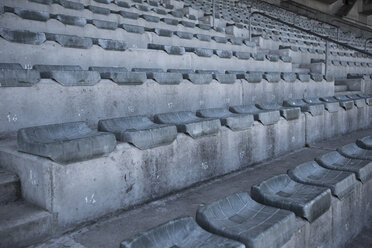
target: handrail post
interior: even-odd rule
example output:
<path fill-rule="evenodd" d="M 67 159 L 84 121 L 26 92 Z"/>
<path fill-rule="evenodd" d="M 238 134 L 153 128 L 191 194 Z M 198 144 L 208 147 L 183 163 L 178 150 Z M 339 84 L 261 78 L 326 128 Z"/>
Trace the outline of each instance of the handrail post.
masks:
<path fill-rule="evenodd" d="M 327 78 L 328 64 L 328 60 L 329 46 L 329 42 L 330 41 L 326 40 L 326 44 L 325 57 L 325 75 Z"/>
<path fill-rule="evenodd" d="M 215 0 L 212 0 L 212 8 L 213 22 L 213 27 L 215 30 Z"/>

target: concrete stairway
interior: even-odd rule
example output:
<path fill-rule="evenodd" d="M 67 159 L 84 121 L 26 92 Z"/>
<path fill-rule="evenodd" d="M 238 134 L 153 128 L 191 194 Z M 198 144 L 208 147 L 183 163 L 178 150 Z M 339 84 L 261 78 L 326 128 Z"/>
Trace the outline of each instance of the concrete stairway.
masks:
<path fill-rule="evenodd" d="M 14 248 L 19 247 L 23 247 L 42 241 L 50 235 L 52 231 L 52 215 L 46 211 L 26 202 L 20 198 L 21 194 L 19 178 L 15 174 L 0 168 L 0 247 L 10 247 Z"/>

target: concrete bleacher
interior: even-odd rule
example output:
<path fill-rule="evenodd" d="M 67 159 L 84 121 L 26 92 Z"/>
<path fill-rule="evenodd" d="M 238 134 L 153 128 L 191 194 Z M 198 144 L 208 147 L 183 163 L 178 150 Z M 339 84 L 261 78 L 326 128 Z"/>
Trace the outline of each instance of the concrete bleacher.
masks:
<path fill-rule="evenodd" d="M 3 226 L 0 218 L 0 246 L 23 246 L 36 243 L 106 215 L 136 206 L 200 183 L 262 162 L 332 137 L 372 127 L 372 61 L 363 54 L 332 44 L 326 74 L 324 60 L 326 43 L 319 38 L 258 15 L 253 17 L 251 39 L 248 24 L 248 6 L 289 22 L 294 18 L 260 1 L 216 1 L 217 15 L 213 24 L 212 7 L 208 0 L 179 1 L 57 0 L 3 0 L 0 5 L 0 98 L 5 107 L 0 111 L 0 151 L 0 179 L 10 180 L 13 187 L 4 190 L 4 200 L 0 205 L 0 216 L 14 207 L 14 212 Z M 224 226 L 245 223 L 245 228 L 257 225 L 259 220 L 273 213 L 277 223 L 270 223 L 270 228 L 281 229 L 283 218 L 290 222 L 285 234 L 255 228 L 254 236 L 243 237 L 216 225 L 202 209 L 196 221 L 210 233 L 202 230 L 192 218 L 176 220 L 122 243 L 122 247 L 148 247 L 181 246 L 184 241 L 179 237 L 186 232 L 192 232 L 186 239 L 191 241 L 184 247 L 197 247 L 202 242 L 212 242 L 210 246 L 255 247 L 295 244 L 295 217 L 290 211 L 312 222 L 333 207 L 346 207 L 332 204 L 331 193 L 341 198 L 350 191 L 357 179 L 367 182 L 370 174 L 365 162 L 371 160 L 371 141 L 367 138 L 340 148 L 337 154 L 297 168 L 285 175 L 275 176 L 252 189 L 252 198 L 244 192 L 244 201 L 252 205 L 243 216 L 236 215 L 235 208 L 225 207 L 231 216 L 222 221 Z M 363 43 L 352 35 L 343 34 L 341 38 L 360 47 Z M 301 27 L 311 27 L 313 22 L 304 18 L 297 24 Z M 161 235 L 162 239 L 150 244 L 147 239 L 150 235 Z M 164 229 L 175 231 L 168 237 L 162 237 Z M 295 191 L 296 187 L 309 197 L 299 197 Z M 290 204 L 291 197 L 300 200 L 302 204 Z M 25 231 L 36 222 L 35 233 Z M 21 217 L 23 228 L 14 227 Z M 347 160 L 352 161 L 356 168 L 349 168 Z M 348 165 L 338 164 L 333 160 L 341 160 Z M 325 27 L 318 34 L 328 34 Z M 351 197 L 362 197 L 359 191 Z M 217 204 L 226 204 L 227 198 Z M 16 216 L 22 210 L 26 215 Z M 269 212 L 260 212 L 263 207 Z"/>

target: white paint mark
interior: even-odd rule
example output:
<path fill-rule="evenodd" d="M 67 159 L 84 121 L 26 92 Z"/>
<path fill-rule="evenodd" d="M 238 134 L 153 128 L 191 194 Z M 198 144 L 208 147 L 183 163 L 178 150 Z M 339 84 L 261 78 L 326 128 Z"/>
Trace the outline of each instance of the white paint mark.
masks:
<path fill-rule="evenodd" d="M 209 165 L 208 167 L 208 162 L 202 162 L 201 167 L 202 165 L 202 168 L 206 170 L 207 168 L 208 170 Z"/>
<path fill-rule="evenodd" d="M 168 103 L 168 108 L 171 108 L 169 109 L 173 108 L 173 103 L 171 102 Z"/>
<path fill-rule="evenodd" d="M 134 106 L 131 106 L 131 105 L 127 107 L 129 112 L 133 113 L 135 110 Z"/>
<path fill-rule="evenodd" d="M 230 98 L 226 98 L 225 100 L 226 104 L 229 104 L 231 100 Z"/>
<path fill-rule="evenodd" d="M 94 193 L 89 197 L 86 196 L 85 199 L 86 204 L 92 204 L 92 205 L 96 203 L 96 200 L 94 199 L 95 193 Z"/>
<path fill-rule="evenodd" d="M 29 174 L 30 181 L 32 185 L 36 185 L 37 183 L 35 176 L 36 175 L 34 175 L 32 170 L 30 170 L 30 176 Z"/>
<path fill-rule="evenodd" d="M 205 103 L 204 100 L 200 100 L 200 106 L 204 106 Z"/>
<path fill-rule="evenodd" d="M 32 69 L 32 65 L 30 64 L 25 64 L 24 68 L 28 70 Z"/>
<path fill-rule="evenodd" d="M 245 155 L 245 151 L 241 151 L 239 154 L 240 158 L 243 159 Z"/>
<path fill-rule="evenodd" d="M 19 119 L 18 118 L 16 114 L 13 115 L 10 113 L 9 112 L 7 116 L 8 122 L 15 122 Z"/>

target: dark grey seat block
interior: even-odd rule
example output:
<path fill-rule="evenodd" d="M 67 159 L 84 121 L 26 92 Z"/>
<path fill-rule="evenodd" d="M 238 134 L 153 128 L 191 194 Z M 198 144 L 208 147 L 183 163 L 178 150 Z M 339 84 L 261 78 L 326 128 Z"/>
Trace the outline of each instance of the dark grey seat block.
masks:
<path fill-rule="evenodd" d="M 142 84 L 147 80 L 147 76 L 145 72 L 128 72 L 126 68 L 122 67 L 90 67 L 89 70 L 94 71 L 96 71 L 100 73 L 102 79 L 109 79 L 118 84 L 119 85 L 138 85 Z"/>
<path fill-rule="evenodd" d="M 181 73 L 163 72 L 147 72 L 147 75 L 148 79 L 151 79 L 159 83 L 160 84 L 167 84 L 169 85 L 174 84 L 178 84 L 182 82 L 183 78 L 182 74 Z"/>
<path fill-rule="evenodd" d="M 288 175 L 294 180 L 300 183 L 326 187 L 331 189 L 332 194 L 336 196 L 341 199 L 350 193 L 353 189 L 357 181 L 354 173 L 343 171 L 337 170 L 333 170 L 322 167 L 315 161 L 311 161 L 299 165 L 296 167 L 288 171 Z"/>
<path fill-rule="evenodd" d="M 367 136 L 362 138 L 361 138 L 356 141 L 356 143 L 359 147 L 364 148 L 362 149 L 372 150 L 372 136 Z"/>
<path fill-rule="evenodd" d="M 55 34 L 57 35 L 53 35 L 54 40 L 64 47 L 79 48 L 86 49 L 90 48 L 93 44 L 93 40 L 90 38 L 86 38 L 73 35 L 67 35 Z"/>
<path fill-rule="evenodd" d="M 251 53 L 247 52 L 233 52 L 234 56 L 238 58 L 239 59 L 247 60 L 251 58 Z"/>
<path fill-rule="evenodd" d="M 45 21 L 49 20 L 50 16 L 48 12 L 41 11 L 37 11 L 20 8 L 14 8 L 14 13 L 22 18 L 27 19 L 41 21 Z"/>
<path fill-rule="evenodd" d="M 368 180 L 372 178 L 372 161 L 358 159 L 348 158 L 335 151 L 332 151 L 314 159 L 323 167 L 335 170 L 339 170 L 353 172 L 355 173 L 357 178 L 363 183 L 367 182 Z"/>
<path fill-rule="evenodd" d="M 194 36 L 198 39 L 202 41 L 211 41 L 211 36 L 203 34 L 195 34 Z"/>
<path fill-rule="evenodd" d="M 236 131 L 245 130 L 251 127 L 254 121 L 254 119 L 253 115 L 249 114 L 235 114 L 231 112 L 226 108 L 212 108 L 210 109 L 206 109 L 200 110 L 197 112 L 197 116 L 198 116 L 206 118 L 216 118 L 220 119 L 222 125 L 224 125 L 230 128 L 231 130 Z"/>
<path fill-rule="evenodd" d="M 336 112 L 340 109 L 341 105 L 340 104 L 337 100 L 332 97 L 323 97 L 318 99 L 324 103 L 326 110 L 330 112 Z M 305 99 L 305 101 L 309 101 L 311 99 Z"/>
<path fill-rule="evenodd" d="M 81 3 L 79 3 L 71 1 L 63 0 L 59 0 L 59 4 L 65 8 L 77 10 L 82 10 L 84 9 L 84 5 Z"/>
<path fill-rule="evenodd" d="M 221 58 L 231 58 L 233 55 L 231 51 L 223 50 L 214 50 L 214 53 Z"/>
<path fill-rule="evenodd" d="M 279 248 L 289 240 L 296 230 L 296 221 L 295 214 L 289 211 L 275 208 L 263 205 L 252 200 L 248 193 L 242 192 L 233 194 L 205 206 L 199 208 L 196 215 L 196 219 L 200 226 L 209 232 L 241 242 L 248 248 Z"/>
<path fill-rule="evenodd" d="M 302 112 L 309 112 L 310 114 L 314 116 L 321 115 L 324 113 L 324 105 L 322 104 L 309 104 L 305 102 L 301 99 L 290 99 L 292 100 L 287 100 L 283 101 L 283 106 L 290 107 L 300 107 Z"/>
<path fill-rule="evenodd" d="M 95 131 L 89 128 L 85 122 L 74 122 L 70 123 L 66 123 L 49 125 L 26 128 L 20 129 L 17 134 L 18 150 L 23 152 L 45 157 L 47 157 L 59 163 L 66 163 L 90 159 L 99 156 L 112 152 L 116 145 L 115 137 L 113 134 L 100 132 Z"/>
<path fill-rule="evenodd" d="M 85 18 L 74 16 L 60 14 L 55 18 L 64 24 L 69 25 L 81 26 L 85 26 L 87 24 L 87 20 Z"/>
<path fill-rule="evenodd" d="M 212 82 L 213 78 L 212 74 L 200 73 L 185 73 L 187 74 L 183 74 L 184 79 L 186 79 L 195 84 L 208 84 Z"/>
<path fill-rule="evenodd" d="M 367 160 L 372 160 L 372 150 L 366 149 L 364 149 L 360 147 L 356 144 L 355 143 L 351 143 L 343 146 L 342 147 L 337 149 L 338 152 L 347 157 L 351 158 Z"/>
<path fill-rule="evenodd" d="M 262 53 L 255 53 L 251 54 L 252 58 L 257 61 L 264 61 L 265 59 L 265 55 Z"/>
<path fill-rule="evenodd" d="M 177 55 L 182 55 L 186 52 L 184 47 L 178 46 L 173 46 L 157 44 L 148 44 L 148 47 L 149 49 L 162 50 L 168 53 L 168 54 Z"/>
<path fill-rule="evenodd" d="M 372 96 L 371 96 L 368 94 L 357 94 L 358 96 L 363 98 L 365 99 L 368 106 L 372 106 Z"/>
<path fill-rule="evenodd" d="M 260 83 L 262 81 L 263 77 L 263 73 L 261 72 L 250 72 L 246 74 L 245 75 L 245 79 L 250 83 Z"/>
<path fill-rule="evenodd" d="M 111 13 L 110 9 L 106 8 L 104 8 L 96 6 L 88 5 L 88 9 L 92 12 L 96 14 L 107 15 L 109 15 Z"/>
<path fill-rule="evenodd" d="M 280 111 L 281 116 L 288 120 L 291 120 L 298 119 L 300 115 L 301 111 L 302 110 L 298 107 L 284 107 L 278 104 L 274 103 L 261 103 L 263 104 L 259 104 L 255 105 L 260 109 L 265 110 L 276 110 Z"/>
<path fill-rule="evenodd" d="M 292 57 L 288 56 L 280 56 L 280 58 L 283 62 L 290 63 L 292 62 Z"/>
<path fill-rule="evenodd" d="M 135 25 L 126 24 L 122 24 L 121 27 L 128 32 L 134 33 L 138 33 L 141 34 L 145 32 L 145 31 L 144 27 Z"/>
<path fill-rule="evenodd" d="M 278 62 L 279 60 L 279 56 L 274 54 L 267 54 L 266 57 L 270 62 Z"/>
<path fill-rule="evenodd" d="M 171 143 L 176 139 L 177 135 L 177 131 L 176 126 L 155 124 L 148 117 L 144 116 L 136 116 L 132 117 L 115 118 L 111 119 L 101 120 L 98 123 L 98 130 L 115 134 L 117 141 L 127 142 L 132 144 L 140 149 L 147 149 L 164 145 L 167 145 Z"/>
<path fill-rule="evenodd" d="M 19 70 L 20 70 L 24 68 L 20 65 L 22 64 L 16 63 L 0 63 L 0 69 L 4 69 Z"/>
<path fill-rule="evenodd" d="M 195 54 L 201 57 L 211 57 L 213 55 L 213 51 L 212 49 L 200 48 L 195 48 L 194 51 Z"/>
<path fill-rule="evenodd" d="M 98 45 L 104 49 L 107 50 L 120 51 L 124 51 L 128 49 L 128 45 L 126 42 L 117 40 L 103 39 L 97 39 L 97 45 Z"/>
<path fill-rule="evenodd" d="M 295 82 L 297 78 L 296 73 L 290 72 L 283 72 L 282 74 L 281 72 L 281 77 L 284 81 L 289 82 Z"/>
<path fill-rule="evenodd" d="M 183 218 L 176 219 L 139 234 L 127 240 L 122 241 L 120 247 L 123 248 L 186 248 L 244 248 L 246 247 L 241 243 L 209 233 L 198 226 L 196 222 L 190 217 L 185 217 Z"/>
<path fill-rule="evenodd" d="M 281 77 L 280 73 L 278 72 L 268 72 L 263 74 L 263 78 L 269 82 L 274 83 L 276 83 L 280 81 Z"/>
<path fill-rule="evenodd" d="M 323 77 L 322 74 L 318 73 L 310 73 L 311 79 L 316 82 L 321 82 L 323 81 Z"/>
<path fill-rule="evenodd" d="M 121 16 L 125 17 L 124 18 L 136 20 L 139 18 L 139 14 L 133 12 L 123 11 L 123 10 L 119 12 Z"/>
<path fill-rule="evenodd" d="M 175 34 L 176 35 L 180 38 L 185 39 L 191 39 L 193 38 L 193 34 L 188 32 L 176 31 Z"/>
<path fill-rule="evenodd" d="M 231 84 L 235 83 L 236 79 L 236 75 L 234 74 L 228 74 L 218 73 L 214 73 L 213 76 L 213 78 L 222 84 Z"/>
<path fill-rule="evenodd" d="M 352 109 L 354 106 L 354 102 L 347 97 L 345 96 L 334 96 L 334 98 L 340 102 L 340 106 L 341 106 L 346 110 Z"/>
<path fill-rule="evenodd" d="M 241 114 L 253 114 L 256 121 L 260 121 L 263 125 L 271 125 L 277 123 L 280 119 L 280 112 L 276 110 L 274 111 L 261 110 L 256 107 L 256 106 L 252 104 L 250 105 L 231 106 L 229 110 L 234 113 Z"/>
<path fill-rule="evenodd" d="M 154 116 L 155 122 L 162 124 L 172 124 L 177 126 L 178 132 L 189 134 L 191 137 L 196 138 L 207 135 L 212 135 L 218 133 L 221 126 L 219 119 L 209 119 L 201 118 L 197 117 L 194 113 L 187 111 L 183 111 L 181 112 L 176 112 L 170 113 L 158 114 Z"/>
<path fill-rule="evenodd" d="M 214 36 L 211 38 L 216 41 L 218 43 L 225 43 L 223 44 L 227 43 L 228 39 L 226 37 Z"/>
<path fill-rule="evenodd" d="M 52 71 L 48 72 L 49 78 L 53 79 L 54 80 L 60 84 L 64 86 L 77 86 L 88 85 L 88 86 L 97 84 L 101 79 L 100 74 L 99 72 L 95 71 L 86 71 L 82 70 L 78 71 L 64 71 L 58 70 L 60 71 Z"/>
<path fill-rule="evenodd" d="M 350 95 L 347 95 L 348 98 L 354 101 L 354 105 L 358 108 L 362 108 L 367 106 L 367 102 L 366 102 L 365 98 L 359 97 L 358 95 L 354 94 Z"/>
<path fill-rule="evenodd" d="M 302 82 L 309 82 L 310 80 L 310 74 L 306 73 L 297 73 L 297 78 Z"/>
<path fill-rule="evenodd" d="M 40 78 L 40 74 L 39 72 L 35 70 L 15 69 L 0 69 L 0 87 L 29 87 L 39 82 Z"/>
<path fill-rule="evenodd" d="M 161 22 L 162 21 L 167 24 L 170 25 L 172 25 L 177 26 L 179 23 L 179 21 L 175 19 L 169 18 L 161 18 Z"/>
<path fill-rule="evenodd" d="M 39 45 L 45 42 L 47 36 L 43 33 L 37 32 L 32 32 L 24 30 L 12 30 L 5 28 L 0 28 L 0 36 L 7 40 L 8 41 L 27 44 Z"/>
<path fill-rule="evenodd" d="M 93 19 L 92 22 L 92 24 L 96 26 L 98 28 L 113 30 L 117 29 L 118 27 L 118 23 L 116 22 L 106 21 Z"/>
<path fill-rule="evenodd" d="M 147 21 L 149 22 L 153 22 L 156 23 L 160 22 L 160 17 L 150 15 L 144 14 L 142 14 L 141 17 L 142 18 Z"/>
<path fill-rule="evenodd" d="M 292 211 L 298 216 L 306 219 L 310 222 L 314 221 L 329 209 L 331 204 L 331 192 L 328 188 L 298 183 L 293 180 L 286 174 L 280 174 L 264 181 L 257 185 L 252 186 L 251 191 L 251 195 L 253 199 L 263 204 Z"/>
<path fill-rule="evenodd" d="M 99 72 L 102 79 L 110 79 L 112 74 L 116 72 L 120 73 L 121 72 L 127 72 L 128 70 L 124 67 L 107 67 L 91 66 L 90 68 L 89 66 L 89 71 L 95 71 Z"/>
<path fill-rule="evenodd" d="M 154 31 L 152 32 L 156 33 L 159 36 L 168 37 L 172 37 L 173 35 L 173 31 L 165 29 L 156 28 L 152 30 Z"/>

